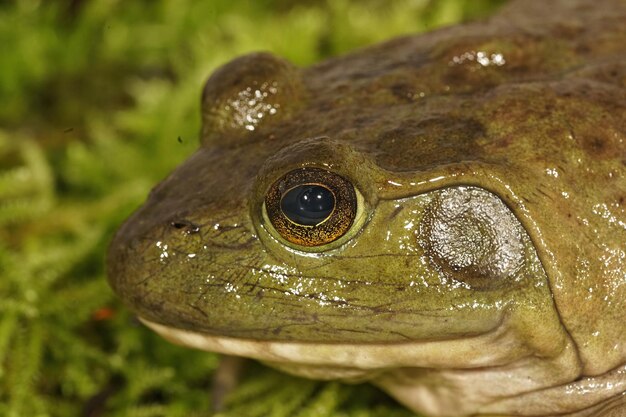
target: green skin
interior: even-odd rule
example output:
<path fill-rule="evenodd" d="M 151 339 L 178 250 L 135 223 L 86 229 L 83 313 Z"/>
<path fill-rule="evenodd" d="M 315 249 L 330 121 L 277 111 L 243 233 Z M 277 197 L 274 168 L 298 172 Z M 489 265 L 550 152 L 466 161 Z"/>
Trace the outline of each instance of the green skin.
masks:
<path fill-rule="evenodd" d="M 170 328 L 228 338 L 321 346 L 383 346 L 470 339 L 500 331 L 515 335 L 509 344 L 482 345 L 480 366 L 512 364 L 524 357 L 544 358 L 546 362 L 569 355 L 556 378 L 552 365 L 532 365 L 543 382 L 531 389 L 545 389 L 585 377 L 607 374 L 626 363 L 626 48 L 626 5 L 622 0 L 582 1 L 557 0 L 548 14 L 542 2 L 515 2 L 489 21 L 462 25 L 419 36 L 398 39 L 301 70 L 269 54 L 246 55 L 222 67 L 208 80 L 203 96 L 202 147 L 152 191 L 146 203 L 120 229 L 111 245 L 108 262 L 110 283 L 116 292 L 143 320 Z M 346 235 L 325 246 L 306 248 L 288 243 L 273 228 L 263 207 L 268 187 L 288 172 L 301 167 L 325 168 L 351 181 L 361 198 L 356 221 Z M 484 217 L 463 213 L 460 221 L 485 239 L 501 230 L 517 237 L 513 250 L 496 239 L 486 248 L 474 243 L 457 247 L 472 259 L 462 265 L 447 245 L 464 237 L 434 234 L 447 194 L 471 196 L 474 209 Z M 414 379 L 420 387 L 437 383 L 432 369 L 446 368 L 446 361 L 419 358 L 398 368 L 419 367 L 419 375 L 403 376 L 381 361 L 387 376 L 376 379 L 372 371 L 363 373 L 412 408 L 434 414 L 491 412 L 489 408 L 445 409 L 422 406 L 423 400 L 407 400 L 397 389 L 399 379 Z M 304 357 L 290 366 L 287 360 L 276 366 L 308 376 L 315 360 Z M 573 412 L 592 404 L 540 410 L 536 415 Z M 471 368 L 467 358 L 449 354 L 450 368 Z M 513 269 L 488 264 L 503 254 L 514 258 Z M 578 415 L 623 415 L 593 407 Z M 622 390 L 601 400 L 614 404 Z M 626 383 L 622 373 L 607 380 Z M 496 412 L 525 412 L 505 406 Z M 513 391 L 499 397 L 523 395 Z M 256 90 L 261 97 L 250 103 Z"/>

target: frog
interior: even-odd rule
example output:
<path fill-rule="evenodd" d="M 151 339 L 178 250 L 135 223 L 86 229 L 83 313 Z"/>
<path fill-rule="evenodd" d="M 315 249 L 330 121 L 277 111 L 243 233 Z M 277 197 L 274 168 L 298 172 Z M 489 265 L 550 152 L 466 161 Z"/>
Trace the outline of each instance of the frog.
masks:
<path fill-rule="evenodd" d="M 147 326 L 174 343 L 193 348 L 255 359 L 288 373 L 314 379 L 372 383 L 412 410 L 426 416 L 626 416 L 626 62 L 626 4 L 621 0 L 512 1 L 490 18 L 394 39 L 302 68 L 267 52 L 250 53 L 228 62 L 212 74 L 202 90 L 200 148 L 151 191 L 146 201 L 117 231 L 108 252 L 108 279 L 113 290 Z"/>

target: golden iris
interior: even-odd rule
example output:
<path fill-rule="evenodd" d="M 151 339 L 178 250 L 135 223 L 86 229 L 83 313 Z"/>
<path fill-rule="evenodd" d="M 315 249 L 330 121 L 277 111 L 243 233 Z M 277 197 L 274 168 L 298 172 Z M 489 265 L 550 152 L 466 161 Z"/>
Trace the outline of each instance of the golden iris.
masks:
<path fill-rule="evenodd" d="M 357 211 L 357 199 L 355 190 L 352 184 L 341 176 L 330 171 L 318 168 L 301 168 L 289 172 L 279 179 L 271 186 L 266 195 L 265 202 L 268 218 L 279 235 L 289 242 L 298 245 L 307 247 L 324 245 L 337 240 L 349 230 L 354 221 Z"/>

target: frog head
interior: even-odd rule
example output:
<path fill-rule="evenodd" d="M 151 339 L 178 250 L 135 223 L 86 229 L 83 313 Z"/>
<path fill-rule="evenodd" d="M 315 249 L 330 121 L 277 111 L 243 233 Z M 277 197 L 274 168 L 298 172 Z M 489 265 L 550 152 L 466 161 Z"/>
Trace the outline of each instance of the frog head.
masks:
<path fill-rule="evenodd" d="M 266 52 L 243 56 L 217 70 L 207 83 L 202 98 L 202 147 L 151 191 L 147 201 L 119 230 L 108 253 L 109 279 L 114 290 L 148 325 L 177 344 L 256 358 L 290 372 L 315 378 L 371 379 L 416 410 L 446 414 L 445 402 L 472 413 L 489 403 L 611 370 L 626 359 L 626 261 L 624 120 L 623 91 L 603 78 L 608 68 L 584 65 L 590 55 L 606 52 L 576 50 L 555 32 L 549 37 L 505 28 L 507 19 L 495 20 L 488 26 L 462 26 L 423 36 L 399 39 L 302 70 Z M 550 62 L 533 58 L 536 53 L 557 45 Z M 487 376 L 498 383 L 478 387 Z M 610 64 L 624 75 L 623 64 Z"/>

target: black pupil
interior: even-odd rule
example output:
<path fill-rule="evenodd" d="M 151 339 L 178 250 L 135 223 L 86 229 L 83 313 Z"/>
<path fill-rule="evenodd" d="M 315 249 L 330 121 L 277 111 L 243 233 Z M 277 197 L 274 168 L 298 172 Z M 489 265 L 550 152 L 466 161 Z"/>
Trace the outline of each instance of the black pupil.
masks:
<path fill-rule="evenodd" d="M 330 215 L 334 208 L 335 204 L 335 199 L 333 193 L 328 189 L 319 185 L 308 184 L 295 187 L 290 190 L 282 197 L 281 204 L 281 209 L 286 216 L 292 221 L 297 224 L 308 226 L 314 226 L 322 222 Z"/>

